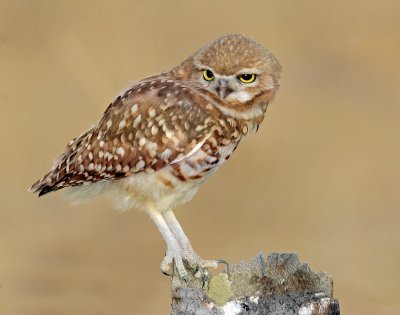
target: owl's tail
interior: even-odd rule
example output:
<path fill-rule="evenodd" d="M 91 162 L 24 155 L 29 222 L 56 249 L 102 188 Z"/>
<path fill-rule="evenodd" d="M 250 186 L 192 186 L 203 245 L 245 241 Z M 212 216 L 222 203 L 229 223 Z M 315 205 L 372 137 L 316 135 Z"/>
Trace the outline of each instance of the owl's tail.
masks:
<path fill-rule="evenodd" d="M 56 187 L 54 184 L 53 177 L 53 172 L 50 172 L 47 174 L 42 178 L 33 184 L 27 191 L 36 194 L 37 192 L 39 197 L 40 197 L 44 195 L 53 191 L 55 191 L 61 188 L 62 187 Z"/>

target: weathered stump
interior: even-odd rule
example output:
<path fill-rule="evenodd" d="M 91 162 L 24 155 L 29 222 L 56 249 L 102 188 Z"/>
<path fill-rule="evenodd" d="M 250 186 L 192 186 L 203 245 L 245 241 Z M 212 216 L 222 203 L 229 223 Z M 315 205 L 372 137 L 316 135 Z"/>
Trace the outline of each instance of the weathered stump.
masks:
<path fill-rule="evenodd" d="M 190 274 L 190 281 L 186 283 L 175 273 L 172 279 L 172 315 L 199 315 L 218 314 L 233 315 L 246 314 L 259 315 L 263 314 L 336 315 L 340 314 L 338 301 L 333 298 L 333 283 L 329 275 L 324 272 L 314 273 L 307 264 L 300 262 L 296 254 L 288 253 L 271 253 L 266 261 L 262 252 L 248 262 L 242 262 L 237 265 L 230 265 L 222 272 L 217 275 L 211 275 L 199 277 Z"/>

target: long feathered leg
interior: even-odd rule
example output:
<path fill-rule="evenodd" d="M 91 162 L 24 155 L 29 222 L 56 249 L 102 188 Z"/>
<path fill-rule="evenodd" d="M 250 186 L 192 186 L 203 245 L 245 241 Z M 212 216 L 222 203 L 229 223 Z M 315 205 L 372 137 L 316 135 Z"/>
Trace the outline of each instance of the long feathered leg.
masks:
<path fill-rule="evenodd" d="M 188 279 L 188 275 L 183 263 L 182 251 L 180 246 L 174 235 L 171 231 L 166 222 L 162 214 L 158 211 L 153 209 L 149 209 L 148 213 L 150 217 L 157 227 L 164 239 L 167 245 L 167 251 L 165 256 L 160 266 L 160 268 L 163 273 L 167 273 L 168 270 L 171 263 L 174 263 L 182 279 Z"/>

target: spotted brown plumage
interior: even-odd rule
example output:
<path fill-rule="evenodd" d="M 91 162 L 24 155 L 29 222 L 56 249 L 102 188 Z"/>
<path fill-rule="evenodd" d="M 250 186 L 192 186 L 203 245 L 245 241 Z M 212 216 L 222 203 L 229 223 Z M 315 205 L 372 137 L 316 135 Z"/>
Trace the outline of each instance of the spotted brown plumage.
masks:
<path fill-rule="evenodd" d="M 238 139 L 241 132 L 234 128 L 234 121 L 229 122 L 222 118 L 212 117 L 206 108 L 195 107 L 179 83 L 173 83 L 171 79 L 153 79 L 137 84 L 115 100 L 107 109 L 99 123 L 83 134 L 69 143 L 65 151 L 57 160 L 52 171 L 31 188 L 40 195 L 69 186 L 77 186 L 104 180 L 125 177 L 142 171 L 149 172 L 157 171 L 166 165 L 174 165 L 173 170 L 181 180 L 185 180 L 179 171 L 179 166 L 176 162 L 184 157 L 188 157 L 193 150 L 204 147 L 210 156 L 218 158 L 217 145 L 221 142 L 227 144 Z M 158 95 L 149 97 L 148 92 L 154 89 L 159 89 Z M 198 178 L 200 174 L 192 177 Z"/>
<path fill-rule="evenodd" d="M 172 212 L 173 208 L 190 200 L 201 184 L 228 159 L 243 137 L 257 130 L 264 117 L 267 106 L 277 92 L 280 66 L 272 54 L 255 41 L 241 35 L 228 35 L 209 44 L 171 70 L 136 82 L 109 105 L 99 122 L 78 137 L 70 141 L 64 152 L 55 162 L 50 172 L 32 186 L 30 190 L 41 195 L 67 187 L 72 187 L 72 192 L 81 199 L 104 193 L 112 196 L 117 207 L 123 209 L 136 208 L 146 211 L 156 224 L 166 241 L 168 248 L 161 269 L 166 270 L 173 259 L 182 277 L 187 274 L 181 260 L 187 260 L 191 265 L 214 266 L 215 261 L 203 261 L 195 253 Z"/>

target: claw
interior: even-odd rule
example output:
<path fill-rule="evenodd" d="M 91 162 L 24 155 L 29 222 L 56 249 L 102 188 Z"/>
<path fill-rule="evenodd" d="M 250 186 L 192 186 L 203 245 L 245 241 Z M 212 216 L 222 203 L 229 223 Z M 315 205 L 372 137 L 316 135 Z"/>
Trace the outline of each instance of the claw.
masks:
<path fill-rule="evenodd" d="M 221 260 L 216 260 L 216 263 L 219 264 L 225 264 L 225 271 L 227 274 L 229 279 L 230 277 L 230 271 L 229 266 L 230 266 L 228 262 L 224 260 L 223 260 L 219 259 Z"/>
<path fill-rule="evenodd" d="M 216 263 L 219 264 L 221 263 L 226 265 L 226 267 L 229 267 L 229 263 L 227 261 L 219 259 L 220 260 L 215 260 Z"/>
<path fill-rule="evenodd" d="M 169 273 L 161 269 L 161 271 L 164 275 L 169 276 L 173 276 L 173 274 L 171 273 Z"/>
<path fill-rule="evenodd" d="M 201 279 L 202 287 L 204 289 L 207 282 L 207 280 L 209 277 L 209 273 L 207 269 L 208 268 L 203 268 L 197 267 L 195 271 L 194 272 L 194 277 L 198 279 Z"/>
<path fill-rule="evenodd" d="M 206 284 L 207 279 L 206 274 L 207 273 L 202 273 L 201 277 L 202 281 L 202 289 L 204 289 Z"/>
<path fill-rule="evenodd" d="M 186 270 L 181 256 L 180 256 L 178 251 L 167 251 L 167 252 L 160 266 L 162 273 L 166 275 L 171 276 L 176 272 L 179 274 L 180 278 L 186 282 L 190 281 Z M 167 271 L 170 270 L 170 269 L 171 263 L 173 267 L 173 273 L 171 274 Z"/>
<path fill-rule="evenodd" d="M 176 272 L 178 273 L 180 278 L 186 283 L 190 281 L 190 277 L 188 275 L 188 270 L 197 278 L 201 278 L 203 289 L 206 284 L 208 275 L 207 268 L 217 268 L 219 263 L 225 264 L 228 269 L 230 264 L 224 260 L 203 260 L 195 253 L 191 251 L 186 250 L 186 251 L 179 248 L 172 247 L 168 248 L 167 252 L 162 262 L 160 267 L 163 274 L 169 276 L 173 276 L 173 273 Z M 170 266 L 172 263 L 174 267 L 174 272 L 169 274 Z"/>
<path fill-rule="evenodd" d="M 167 270 L 169 270 L 169 264 L 173 261 L 169 259 L 168 260 L 167 254 L 166 252 L 163 260 L 160 266 L 160 269 L 163 274 L 167 276 L 171 276 L 174 274 L 172 273 L 168 273 Z"/>

